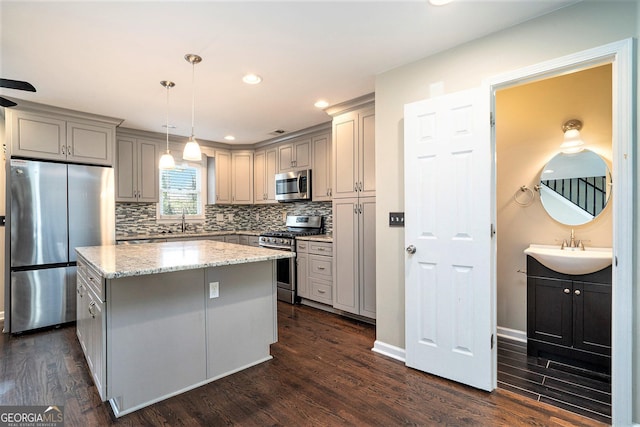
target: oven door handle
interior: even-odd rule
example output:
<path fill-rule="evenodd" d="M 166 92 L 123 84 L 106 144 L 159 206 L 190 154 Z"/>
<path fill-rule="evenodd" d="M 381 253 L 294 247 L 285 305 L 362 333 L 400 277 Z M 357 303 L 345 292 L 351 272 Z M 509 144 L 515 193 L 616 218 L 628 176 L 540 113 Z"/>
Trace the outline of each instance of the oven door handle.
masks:
<path fill-rule="evenodd" d="M 301 177 L 302 173 L 298 172 L 297 177 L 297 182 L 298 194 L 300 194 L 302 193 L 302 189 L 301 187 L 302 181 Z"/>

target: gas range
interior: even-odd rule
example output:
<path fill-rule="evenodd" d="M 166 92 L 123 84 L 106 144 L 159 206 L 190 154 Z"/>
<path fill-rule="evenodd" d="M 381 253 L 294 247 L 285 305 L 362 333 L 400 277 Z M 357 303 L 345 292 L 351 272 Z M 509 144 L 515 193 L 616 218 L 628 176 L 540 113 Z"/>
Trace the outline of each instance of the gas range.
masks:
<path fill-rule="evenodd" d="M 295 251 L 295 238 L 297 237 L 320 234 L 322 229 L 322 217 L 318 216 L 288 216 L 286 222 L 287 230 L 268 231 L 261 234 L 259 238 L 259 246 L 277 249 Z"/>
<path fill-rule="evenodd" d="M 259 238 L 259 246 L 274 249 L 294 252 L 296 248 L 296 237 L 319 234 L 322 232 L 322 217 L 318 216 L 288 216 L 286 222 L 287 230 L 279 230 L 262 233 Z M 296 279 L 296 259 L 287 258 L 285 259 L 277 260 L 276 272 L 277 280 L 277 299 L 292 304 L 298 301 Z"/>

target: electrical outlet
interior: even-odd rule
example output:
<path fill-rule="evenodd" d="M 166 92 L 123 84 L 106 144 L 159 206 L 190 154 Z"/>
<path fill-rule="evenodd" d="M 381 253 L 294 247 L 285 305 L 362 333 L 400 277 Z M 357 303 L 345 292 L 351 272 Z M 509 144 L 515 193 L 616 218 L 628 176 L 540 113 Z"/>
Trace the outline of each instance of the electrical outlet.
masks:
<path fill-rule="evenodd" d="M 211 282 L 209 283 L 210 289 L 209 288 L 210 292 L 209 298 L 211 299 L 220 297 L 219 296 L 219 282 Z"/>
<path fill-rule="evenodd" d="M 404 212 L 390 212 L 389 215 L 389 226 L 394 227 L 404 227 Z"/>
<path fill-rule="evenodd" d="M 229 215 L 228 213 L 228 218 L 229 222 L 233 222 L 234 218 L 234 214 L 230 213 Z"/>
<path fill-rule="evenodd" d="M 218 214 L 216 214 L 216 222 L 221 223 L 225 222 L 224 221 L 224 215 L 220 213 Z"/>
<path fill-rule="evenodd" d="M 256 221 L 259 221 L 260 220 L 260 216 L 259 213 L 256 213 L 255 218 Z"/>
<path fill-rule="evenodd" d="M 285 222 L 286 222 L 287 214 L 286 210 L 285 210 L 283 211 L 282 212 L 282 221 Z"/>

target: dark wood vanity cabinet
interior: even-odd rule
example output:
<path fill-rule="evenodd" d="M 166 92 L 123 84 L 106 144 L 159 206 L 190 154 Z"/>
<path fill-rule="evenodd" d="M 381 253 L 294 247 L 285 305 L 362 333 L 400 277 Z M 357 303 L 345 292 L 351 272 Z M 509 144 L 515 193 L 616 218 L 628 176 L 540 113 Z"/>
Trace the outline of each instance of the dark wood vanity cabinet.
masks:
<path fill-rule="evenodd" d="M 587 368 L 610 372 L 611 340 L 611 293 L 612 273 L 611 266 L 592 274 L 578 275 L 568 275 L 551 270 L 540 263 L 531 256 L 527 256 L 527 346 L 529 355 L 573 363 Z"/>

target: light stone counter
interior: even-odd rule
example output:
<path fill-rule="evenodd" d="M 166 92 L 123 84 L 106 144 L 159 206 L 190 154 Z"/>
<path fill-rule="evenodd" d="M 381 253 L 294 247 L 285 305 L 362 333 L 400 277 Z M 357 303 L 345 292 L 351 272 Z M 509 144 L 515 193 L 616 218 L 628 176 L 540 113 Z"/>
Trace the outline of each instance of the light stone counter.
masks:
<path fill-rule="evenodd" d="M 296 237 L 297 240 L 308 241 L 314 241 L 332 243 L 333 239 L 332 234 L 318 234 L 320 235 L 315 235 Z"/>
<path fill-rule="evenodd" d="M 230 230 L 226 231 L 213 231 L 191 232 L 179 233 L 181 232 L 153 233 L 144 233 L 128 235 L 120 235 L 115 237 L 117 241 L 139 240 L 156 239 L 179 239 L 192 238 L 197 239 L 211 237 L 234 235 L 239 235 L 258 236 L 263 233 L 263 230 Z"/>
<path fill-rule="evenodd" d="M 238 264 L 249 263 L 295 257 L 295 253 L 207 240 L 152 243 L 146 243 L 135 245 L 112 245 L 75 248 L 76 251 L 106 279 L 145 275 Z"/>

